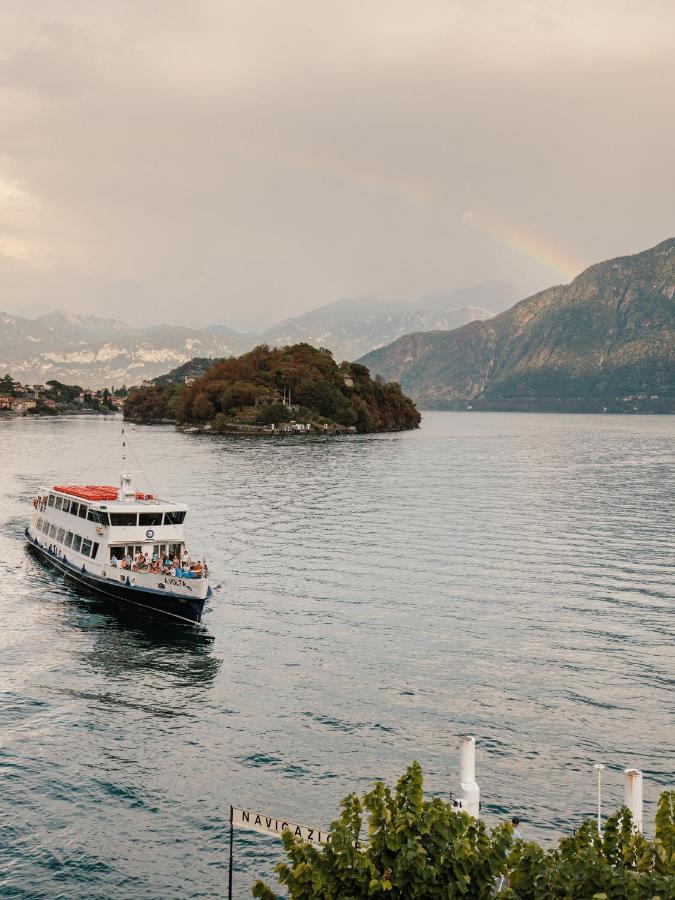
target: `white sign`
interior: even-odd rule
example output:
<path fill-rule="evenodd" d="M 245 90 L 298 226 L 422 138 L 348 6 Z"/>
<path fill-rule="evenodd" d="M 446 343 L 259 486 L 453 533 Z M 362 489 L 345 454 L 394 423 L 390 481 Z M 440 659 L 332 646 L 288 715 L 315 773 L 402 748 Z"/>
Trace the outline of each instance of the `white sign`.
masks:
<path fill-rule="evenodd" d="M 307 842 L 314 844 L 327 844 L 330 840 L 330 835 L 327 829 L 313 828 L 259 812 L 242 808 L 232 807 L 232 823 L 234 827 L 271 835 L 281 838 L 282 831 L 289 831 L 295 836 Z"/>

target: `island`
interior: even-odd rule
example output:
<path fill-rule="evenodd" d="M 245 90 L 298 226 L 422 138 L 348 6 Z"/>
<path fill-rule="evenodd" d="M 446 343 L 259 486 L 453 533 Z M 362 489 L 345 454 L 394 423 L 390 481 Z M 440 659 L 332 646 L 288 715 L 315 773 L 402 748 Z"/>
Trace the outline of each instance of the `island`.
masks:
<path fill-rule="evenodd" d="M 125 419 L 140 423 L 172 422 L 185 431 L 204 431 L 225 434 L 269 435 L 311 433 L 363 433 L 397 431 L 418 428 L 421 418 L 419 411 L 396 383 L 386 383 L 380 378 L 371 379 L 367 366 L 348 362 L 338 365 L 329 350 L 301 343 L 276 349 L 263 344 L 242 355 L 216 361 L 198 377 L 186 375 L 184 367 L 129 391 L 124 407 Z"/>

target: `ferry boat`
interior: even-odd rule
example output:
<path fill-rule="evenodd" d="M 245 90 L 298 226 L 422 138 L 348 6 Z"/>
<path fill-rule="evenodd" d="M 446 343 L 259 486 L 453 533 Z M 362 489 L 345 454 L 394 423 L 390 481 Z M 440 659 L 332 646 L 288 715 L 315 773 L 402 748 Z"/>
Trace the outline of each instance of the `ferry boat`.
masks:
<path fill-rule="evenodd" d="M 189 623 L 200 623 L 206 600 L 212 595 L 206 561 L 193 563 L 186 548 L 183 528 L 188 506 L 162 500 L 153 495 L 135 490 L 123 464 L 119 488 L 107 485 L 58 485 L 42 490 L 33 500 L 33 513 L 25 534 L 28 543 L 48 562 L 65 575 L 110 598 L 132 603 Z"/>

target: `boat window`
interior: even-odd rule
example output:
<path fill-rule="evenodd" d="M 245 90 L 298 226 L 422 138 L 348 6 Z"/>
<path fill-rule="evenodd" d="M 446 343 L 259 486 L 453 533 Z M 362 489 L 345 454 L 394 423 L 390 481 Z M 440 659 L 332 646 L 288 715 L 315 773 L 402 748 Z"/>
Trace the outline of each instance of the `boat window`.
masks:
<path fill-rule="evenodd" d="M 169 525 L 174 524 L 179 525 L 183 523 L 186 515 L 185 511 L 174 511 L 170 512 L 166 512 L 164 518 L 164 524 Z"/>
<path fill-rule="evenodd" d="M 51 538 L 55 538 L 56 534 L 57 528 L 55 524 L 51 524 L 50 527 L 49 531 L 49 535 Z"/>
<path fill-rule="evenodd" d="M 154 512 L 152 513 L 143 513 L 139 514 L 139 526 L 162 526 L 162 512 Z"/>
<path fill-rule="evenodd" d="M 99 543 L 95 542 L 94 541 L 91 556 L 94 560 L 96 558 L 98 551 L 99 547 Z"/>
<path fill-rule="evenodd" d="M 50 507 L 54 507 L 55 498 L 53 494 L 50 494 L 48 500 L 48 506 Z"/>
<path fill-rule="evenodd" d="M 42 518 L 38 518 L 37 523 L 37 530 L 42 530 L 43 520 Z"/>
<path fill-rule="evenodd" d="M 64 528 L 59 528 L 57 531 L 57 542 L 62 543 L 64 538 L 65 532 Z"/>
<path fill-rule="evenodd" d="M 70 547 L 72 546 L 73 538 L 74 536 L 72 532 L 68 531 L 65 536 L 65 540 L 64 542 L 66 547 Z"/>
<path fill-rule="evenodd" d="M 92 547 L 92 542 L 88 539 L 83 539 L 81 547 L 81 553 L 86 556 L 90 555 Z"/>
<path fill-rule="evenodd" d="M 180 543 L 168 544 L 168 553 L 169 557 L 173 559 L 181 557 L 182 546 Z"/>
<path fill-rule="evenodd" d="M 49 534 L 50 527 L 50 523 L 46 520 L 44 521 L 42 530 L 45 535 Z"/>
<path fill-rule="evenodd" d="M 79 507 L 78 516 L 81 518 L 86 519 L 88 507 L 81 503 Z"/>
<path fill-rule="evenodd" d="M 72 549 L 79 553 L 81 547 L 82 539 L 80 536 L 75 534 L 73 537 Z"/>
<path fill-rule="evenodd" d="M 71 504 L 70 513 L 75 516 L 78 516 L 79 504 L 75 502 L 71 502 Z"/>
<path fill-rule="evenodd" d="M 137 526 L 137 514 L 133 513 L 111 513 L 110 516 L 111 526 Z"/>
<path fill-rule="evenodd" d="M 62 504 L 62 508 L 64 512 L 68 513 L 70 510 L 70 500 L 65 498 L 64 497 Z"/>
<path fill-rule="evenodd" d="M 107 526 L 109 524 L 108 515 L 107 513 L 100 512 L 91 508 L 90 507 L 88 514 L 88 520 L 94 522 L 98 524 Z"/>
<path fill-rule="evenodd" d="M 55 499 L 55 509 L 57 510 L 61 510 L 62 508 L 62 498 L 58 495 Z"/>

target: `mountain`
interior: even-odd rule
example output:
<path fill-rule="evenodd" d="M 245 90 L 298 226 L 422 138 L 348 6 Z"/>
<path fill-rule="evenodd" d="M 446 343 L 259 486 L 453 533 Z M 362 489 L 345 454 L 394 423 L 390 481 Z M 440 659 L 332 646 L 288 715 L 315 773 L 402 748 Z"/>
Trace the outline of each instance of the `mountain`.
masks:
<path fill-rule="evenodd" d="M 385 301 L 369 298 L 343 299 L 282 322 L 262 335 L 259 339 L 273 346 L 281 346 L 300 341 L 319 347 L 329 347 L 337 360 L 352 360 L 375 348 L 385 345 L 408 333 L 425 330 L 446 330 L 455 328 L 476 319 L 487 319 L 496 312 L 508 307 L 517 299 L 516 289 L 511 285 L 501 282 L 490 282 L 466 288 L 433 294 L 412 302 Z"/>
<path fill-rule="evenodd" d="M 453 290 L 433 293 L 424 296 L 412 304 L 412 308 L 433 311 L 440 311 L 465 307 L 480 307 L 493 314 L 501 312 L 511 307 L 518 299 L 518 292 L 514 285 L 499 281 L 489 281 L 477 285 Z"/>
<path fill-rule="evenodd" d="M 421 330 L 454 328 L 474 319 L 484 319 L 516 297 L 511 286 L 495 282 L 459 290 L 440 293 L 407 303 L 398 303 L 370 298 L 343 299 L 282 322 L 262 334 L 243 334 L 219 324 L 200 329 L 160 324 L 140 329 L 114 319 L 54 312 L 33 320 L 0 313 L 0 374 L 8 372 L 24 383 L 43 383 L 51 379 L 93 387 L 108 385 L 137 384 L 156 377 L 197 357 L 221 358 L 242 353 L 261 343 L 279 347 L 303 342 L 330 349 L 337 360 L 354 359 L 407 333 Z"/>
<path fill-rule="evenodd" d="M 139 383 L 158 375 L 195 357 L 223 357 L 239 353 L 251 346 L 251 336 L 238 334 L 228 329 L 197 329 L 159 325 L 144 329 L 136 329 L 115 320 L 55 312 L 32 320 L 0 313 L 0 370 L 25 383 L 43 383 L 51 379 L 90 387 Z"/>
<path fill-rule="evenodd" d="M 608 411 L 641 410 L 675 412 L 675 237 L 645 252 L 592 265 L 566 286 L 556 286 L 528 298 L 488 321 L 476 321 L 448 332 L 430 331 L 406 335 L 389 345 L 366 354 L 359 361 L 387 380 L 395 380 L 423 408 L 449 408 L 550 410 Z"/>

